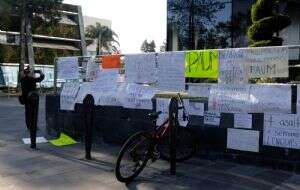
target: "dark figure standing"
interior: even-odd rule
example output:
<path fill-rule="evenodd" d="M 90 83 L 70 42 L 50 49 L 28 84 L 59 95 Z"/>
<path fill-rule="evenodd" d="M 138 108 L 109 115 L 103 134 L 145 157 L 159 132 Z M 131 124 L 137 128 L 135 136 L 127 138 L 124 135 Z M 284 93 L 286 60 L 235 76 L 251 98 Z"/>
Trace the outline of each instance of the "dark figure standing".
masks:
<path fill-rule="evenodd" d="M 26 66 L 23 72 L 20 80 L 21 84 L 22 94 L 19 98 L 21 104 L 25 105 L 25 117 L 27 129 L 29 129 L 30 130 L 31 148 L 35 149 L 36 147 L 36 142 L 37 124 L 38 116 L 39 100 L 39 96 L 36 90 L 36 83 L 41 82 L 44 78 L 44 74 L 39 70 L 35 70 L 33 75 L 30 70 L 29 66 Z M 34 75 L 37 72 L 40 76 L 39 77 L 35 77 Z"/>

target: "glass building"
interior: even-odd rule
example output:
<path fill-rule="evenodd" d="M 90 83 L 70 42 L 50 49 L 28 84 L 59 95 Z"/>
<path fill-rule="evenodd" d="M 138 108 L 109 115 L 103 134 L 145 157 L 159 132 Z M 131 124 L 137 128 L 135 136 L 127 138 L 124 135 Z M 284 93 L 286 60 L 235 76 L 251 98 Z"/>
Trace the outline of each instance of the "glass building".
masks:
<path fill-rule="evenodd" d="M 167 51 L 217 48 L 240 47 L 244 47 L 248 46 L 248 41 L 246 36 L 247 28 L 251 25 L 250 14 L 251 6 L 256 0 L 168 0 L 167 29 Z M 284 44 L 300 44 L 300 2 L 295 1 L 292 5 L 285 3 L 280 6 L 280 11 L 290 16 L 292 20 L 292 24 L 281 32 L 280 35 L 284 40 Z M 299 60 L 299 49 L 298 53 L 294 53 L 293 58 Z"/>

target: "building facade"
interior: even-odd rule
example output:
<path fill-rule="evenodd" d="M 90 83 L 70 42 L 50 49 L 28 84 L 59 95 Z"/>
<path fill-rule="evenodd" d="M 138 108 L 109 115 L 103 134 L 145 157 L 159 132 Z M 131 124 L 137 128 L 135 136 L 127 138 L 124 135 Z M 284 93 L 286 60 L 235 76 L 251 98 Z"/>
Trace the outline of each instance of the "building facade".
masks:
<path fill-rule="evenodd" d="M 167 27 L 167 51 L 217 48 L 242 47 L 247 47 L 249 44 L 246 36 L 247 30 L 251 23 L 250 17 L 251 7 L 255 0 L 175 0 L 168 0 Z M 280 6 L 280 12 L 283 12 L 291 17 L 292 21 L 291 25 L 280 32 L 280 36 L 284 39 L 284 45 L 300 45 L 300 2 L 294 1 L 293 5 L 285 3 Z M 293 51 L 291 58 L 299 61 L 299 49 Z"/>

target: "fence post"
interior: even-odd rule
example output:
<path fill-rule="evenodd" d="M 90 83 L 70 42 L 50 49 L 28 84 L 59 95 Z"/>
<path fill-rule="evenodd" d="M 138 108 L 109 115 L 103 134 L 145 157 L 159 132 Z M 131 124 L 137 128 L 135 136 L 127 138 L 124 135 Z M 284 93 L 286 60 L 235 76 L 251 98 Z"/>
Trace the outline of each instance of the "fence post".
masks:
<path fill-rule="evenodd" d="M 94 99 L 92 95 L 88 94 L 84 99 L 83 101 L 84 115 L 85 133 L 85 158 L 89 160 L 93 159 L 91 157 L 92 139 L 93 134 L 94 118 Z"/>
<path fill-rule="evenodd" d="M 173 97 L 170 102 L 169 109 L 169 118 L 170 136 L 170 174 L 172 175 L 176 175 L 176 149 L 177 143 L 176 141 L 177 137 L 177 133 L 178 115 L 178 100 L 174 97 Z"/>

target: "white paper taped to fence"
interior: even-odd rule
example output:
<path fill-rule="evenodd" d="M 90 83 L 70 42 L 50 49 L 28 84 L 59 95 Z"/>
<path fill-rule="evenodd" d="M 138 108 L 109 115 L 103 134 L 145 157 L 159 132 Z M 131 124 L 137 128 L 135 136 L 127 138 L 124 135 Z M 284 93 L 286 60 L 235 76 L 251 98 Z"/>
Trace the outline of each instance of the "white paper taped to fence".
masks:
<path fill-rule="evenodd" d="M 252 127 L 252 115 L 250 114 L 234 114 L 234 127 L 236 128 L 240 128 L 251 129 Z"/>
<path fill-rule="evenodd" d="M 125 83 L 118 83 L 117 86 L 117 88 L 114 88 L 110 90 L 100 94 L 99 99 L 97 105 L 108 106 L 122 106 L 122 100 L 121 102 L 122 95 L 125 91 L 126 85 Z"/>
<path fill-rule="evenodd" d="M 264 117 L 264 123 L 263 144 L 265 145 L 285 148 L 300 149 L 300 116 L 296 114 L 265 114 Z"/>
<path fill-rule="evenodd" d="M 123 107 L 127 108 L 140 109 L 152 109 L 153 107 L 152 99 L 157 91 L 156 88 L 153 87 L 148 85 L 144 85 L 140 84 L 131 83 L 127 85 L 127 86 L 124 93 L 125 93 L 122 99 Z"/>
<path fill-rule="evenodd" d="M 74 110 L 75 105 L 76 101 L 76 97 L 77 97 L 80 86 L 81 85 L 77 82 L 67 82 L 69 83 L 65 83 L 61 92 L 60 97 L 60 109 L 63 110 Z"/>
<path fill-rule="evenodd" d="M 98 74 L 100 68 L 98 63 L 96 62 L 94 58 L 90 58 L 87 63 L 86 68 L 86 75 L 85 77 L 86 81 L 93 81 L 97 78 L 97 74 Z"/>
<path fill-rule="evenodd" d="M 245 63 L 245 53 L 244 49 L 226 49 L 222 50 L 219 50 L 219 73 L 218 82 L 221 84 L 241 84 L 248 83 L 248 76 L 247 67 Z"/>
<path fill-rule="evenodd" d="M 191 101 L 189 101 L 189 115 L 191 115 L 204 116 L 204 103 L 195 102 Z"/>
<path fill-rule="evenodd" d="M 57 78 L 60 79 L 67 79 L 65 80 L 78 79 L 79 77 L 79 72 L 78 57 L 60 57 L 62 58 L 58 58 L 57 63 Z"/>
<path fill-rule="evenodd" d="M 156 122 L 156 125 L 159 126 L 163 124 L 169 117 L 169 111 L 170 99 L 162 98 L 157 98 L 156 101 L 156 110 L 157 112 L 160 111 L 162 112 L 159 116 Z M 184 126 L 183 127 L 187 126 L 188 122 L 187 118 L 183 118 L 183 111 L 181 108 L 178 112 L 178 119 L 180 126 Z M 189 106 L 189 101 L 185 99 L 183 101 L 184 105 L 187 110 L 185 111 L 189 112 L 189 109 L 187 109 Z M 188 114 L 187 112 L 186 114 Z"/>
<path fill-rule="evenodd" d="M 217 112 L 215 112 L 205 111 L 204 114 L 204 124 L 208 125 L 219 126 L 220 124 L 221 114 Z"/>
<path fill-rule="evenodd" d="M 156 82 L 156 69 L 155 71 L 156 65 L 156 57 L 155 53 L 146 53 L 144 54 L 137 54 L 125 55 L 125 60 L 124 58 L 125 64 L 125 79 L 127 83 L 152 83 Z"/>
<path fill-rule="evenodd" d="M 291 85 L 273 85 L 271 84 L 257 85 L 218 85 L 211 88 L 210 93 L 209 99 L 208 110 L 227 113 L 262 113 L 266 112 L 277 113 L 291 113 Z"/>
<path fill-rule="evenodd" d="M 204 97 L 208 98 L 209 96 L 211 87 L 216 85 L 218 84 L 206 83 L 200 83 L 196 84 L 189 84 L 188 89 L 188 95 L 192 97 Z"/>
<path fill-rule="evenodd" d="M 255 152 L 259 152 L 259 131 L 247 130 L 242 129 L 238 129 L 228 128 L 227 133 L 227 148 L 230 149 L 245 151 Z"/>
<path fill-rule="evenodd" d="M 232 113 L 238 112 L 247 113 L 249 109 L 249 85 L 216 85 L 211 88 L 210 91 L 208 110 L 212 111 L 228 113 L 234 112 Z"/>
<path fill-rule="evenodd" d="M 246 53 L 246 63 L 248 68 L 250 78 L 274 77 L 288 77 L 289 75 L 288 66 L 289 54 L 288 47 L 263 47 L 261 48 L 249 48 L 245 49 Z"/>
<path fill-rule="evenodd" d="M 176 91 L 176 92 L 185 90 L 185 56 L 184 52 L 165 52 L 167 53 L 162 53 L 158 54 L 158 86 L 159 90 L 166 91 Z"/>

